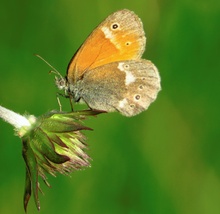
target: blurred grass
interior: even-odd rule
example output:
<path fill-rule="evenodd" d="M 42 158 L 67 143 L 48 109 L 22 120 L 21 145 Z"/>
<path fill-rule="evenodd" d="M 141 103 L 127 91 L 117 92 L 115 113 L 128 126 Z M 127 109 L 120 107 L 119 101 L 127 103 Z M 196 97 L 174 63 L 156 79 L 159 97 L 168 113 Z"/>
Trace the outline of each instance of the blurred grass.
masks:
<path fill-rule="evenodd" d="M 220 62 L 219 58 L 220 40 L 220 32 L 217 27 L 220 19 L 220 7 L 217 0 L 185 1 L 155 1 L 151 0 L 129 1 L 67 1 L 8 1 L 2 0 L 0 10 L 1 33 L 0 38 L 0 68 L 1 72 L 0 85 L 0 104 L 22 114 L 26 111 L 35 115 L 40 115 L 52 109 L 57 109 L 56 92 L 54 85 L 54 76 L 47 73 L 51 69 L 32 54 L 37 53 L 47 60 L 63 74 L 71 57 L 93 28 L 112 12 L 123 8 L 127 8 L 136 12 L 142 20 L 148 38 L 147 49 L 143 57 L 151 60 L 158 66 L 162 80 L 162 89 L 156 102 L 145 112 L 133 118 L 126 118 L 116 113 L 100 115 L 96 118 L 90 118 L 85 124 L 93 128 L 94 132 L 86 132 L 90 149 L 89 154 L 93 158 L 92 167 L 83 171 L 73 173 L 71 178 L 59 175 L 57 178 L 49 177 L 49 181 L 52 185 L 51 190 L 41 184 L 46 196 L 40 196 L 42 209 L 41 213 L 110 213 L 123 213 L 134 214 L 138 213 L 161 214 L 219 214 L 220 182 L 219 106 L 220 102 L 219 97 Z M 21 156 L 21 144 L 19 139 L 13 135 L 12 127 L 0 120 L 1 152 L 0 213 L 23 213 L 22 201 L 24 185 L 24 163 Z M 38 213 L 32 199 L 29 208 L 29 213 Z M 69 100 L 62 100 L 67 110 Z"/>

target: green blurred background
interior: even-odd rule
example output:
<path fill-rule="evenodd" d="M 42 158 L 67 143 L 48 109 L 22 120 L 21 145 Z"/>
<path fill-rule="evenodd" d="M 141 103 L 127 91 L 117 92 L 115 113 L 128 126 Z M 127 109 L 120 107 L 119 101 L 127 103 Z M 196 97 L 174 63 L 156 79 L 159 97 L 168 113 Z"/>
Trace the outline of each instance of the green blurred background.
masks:
<path fill-rule="evenodd" d="M 118 113 L 104 114 L 86 121 L 85 125 L 92 127 L 94 131 L 86 133 L 89 145 L 89 155 L 93 158 L 92 167 L 85 170 L 72 173 L 71 178 L 61 175 L 49 178 L 52 188 L 48 188 L 42 183 L 41 187 L 46 195 L 40 195 L 42 214 L 58 213 L 73 214 L 100 214 L 143 214 L 220 214 L 220 150 L 219 117 L 220 54 L 220 31 L 219 27 L 220 17 L 220 6 L 219 1 L 163 0 L 112 1 L 108 0 L 76 1 L 65 0 L 31 1 L 16 0 L 12 1 L 1 0 L 0 15 L 0 104 L 21 114 L 28 112 L 37 116 L 53 109 L 58 109 L 56 98 L 56 89 L 54 85 L 54 75 L 47 74 L 50 69 L 46 64 L 32 54 L 37 53 L 47 60 L 64 75 L 71 57 L 93 28 L 114 11 L 125 8 L 132 10 L 142 19 L 148 40 L 147 47 L 144 57 L 153 61 L 159 69 L 162 80 L 162 90 L 157 99 L 146 112 L 132 118 L 123 117 Z M 12 214 L 17 213 L 24 213 L 22 204 L 24 187 L 25 167 L 21 154 L 21 140 L 14 135 L 12 127 L 0 120 L 0 132 L 1 136 L 0 151 L 1 172 L 0 177 L 0 213 Z M 28 208 L 29 213 L 38 213 L 32 198 Z M 68 111 L 69 101 L 62 99 L 63 106 Z"/>

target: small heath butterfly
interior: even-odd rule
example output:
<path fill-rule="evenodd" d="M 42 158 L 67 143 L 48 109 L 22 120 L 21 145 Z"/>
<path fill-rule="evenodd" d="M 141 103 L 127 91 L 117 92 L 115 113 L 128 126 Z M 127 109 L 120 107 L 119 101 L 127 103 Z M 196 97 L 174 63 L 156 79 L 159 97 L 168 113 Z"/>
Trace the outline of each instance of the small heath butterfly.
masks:
<path fill-rule="evenodd" d="M 134 116 L 147 109 L 152 102 L 156 99 L 157 95 L 161 88 L 160 83 L 160 77 L 157 68 L 150 60 L 140 59 L 145 49 L 146 39 L 141 20 L 134 12 L 125 9 L 116 12 L 107 17 L 103 22 L 94 29 L 72 58 L 68 66 L 66 78 L 56 78 L 56 84 L 58 88 L 65 91 L 65 95 L 77 102 L 82 101 L 86 103 L 91 109 L 109 112 L 118 111 L 123 115 L 128 116 Z"/>

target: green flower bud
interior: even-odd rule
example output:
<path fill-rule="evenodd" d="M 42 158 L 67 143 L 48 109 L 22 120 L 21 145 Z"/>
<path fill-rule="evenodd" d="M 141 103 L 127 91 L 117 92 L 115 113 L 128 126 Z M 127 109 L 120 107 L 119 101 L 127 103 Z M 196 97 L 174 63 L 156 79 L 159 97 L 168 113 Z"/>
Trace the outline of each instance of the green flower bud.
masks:
<path fill-rule="evenodd" d="M 54 176 L 57 172 L 63 174 L 68 174 L 74 170 L 78 170 L 90 166 L 89 162 L 90 158 L 86 153 L 85 150 L 87 146 L 85 142 L 86 138 L 81 132 L 83 130 L 91 130 L 91 129 L 82 125 L 82 120 L 91 115 L 96 115 L 101 112 L 89 110 L 85 111 L 65 113 L 66 112 L 57 112 L 53 111 L 41 116 L 37 118 L 33 116 L 22 116 L 0 106 L 0 117 L 15 126 L 16 133 L 21 137 L 23 145 L 22 154 L 26 164 L 26 177 L 24 199 L 24 208 L 26 212 L 28 203 L 32 193 L 33 193 L 35 202 L 38 210 L 40 209 L 40 204 L 38 196 L 38 191 L 40 190 L 38 178 L 41 177 L 48 187 L 49 185 L 47 181 L 46 172 Z"/>

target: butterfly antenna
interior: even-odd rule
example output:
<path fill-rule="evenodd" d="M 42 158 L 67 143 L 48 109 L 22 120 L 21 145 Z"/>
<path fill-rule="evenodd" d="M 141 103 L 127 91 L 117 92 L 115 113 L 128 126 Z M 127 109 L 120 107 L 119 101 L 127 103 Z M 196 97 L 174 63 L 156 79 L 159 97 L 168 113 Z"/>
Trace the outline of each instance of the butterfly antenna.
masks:
<path fill-rule="evenodd" d="M 42 57 L 40 55 L 36 54 L 34 55 L 39 58 L 43 61 L 53 70 L 50 71 L 56 74 L 61 78 L 63 79 L 63 76 L 59 73 L 57 69 L 56 69 L 48 62 Z"/>

